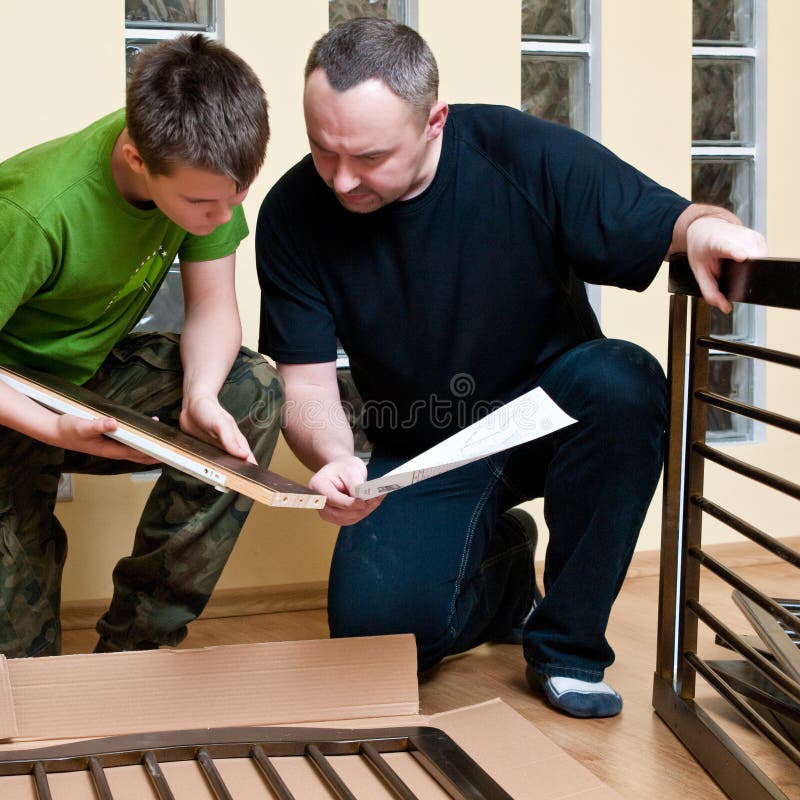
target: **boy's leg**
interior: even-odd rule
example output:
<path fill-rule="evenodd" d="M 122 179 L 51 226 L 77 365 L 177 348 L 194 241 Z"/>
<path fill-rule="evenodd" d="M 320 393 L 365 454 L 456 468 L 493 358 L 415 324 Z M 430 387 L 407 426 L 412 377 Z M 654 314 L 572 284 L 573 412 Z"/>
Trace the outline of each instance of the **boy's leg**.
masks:
<path fill-rule="evenodd" d="M 144 649 L 165 645 L 177 645 L 186 635 L 186 624 L 198 616 L 204 608 L 235 543 L 253 502 L 233 492 L 221 493 L 213 487 L 165 465 L 146 504 L 136 532 L 131 556 L 120 560 L 114 571 L 114 595 L 109 610 L 98 623 L 101 650 Z M 114 350 L 88 387 L 110 398 L 177 427 L 182 395 L 182 372 L 178 337 L 153 334 L 131 335 Z M 221 405 L 235 417 L 259 464 L 269 464 L 279 433 L 283 393 L 281 379 L 260 355 L 242 348 L 219 395 Z M 103 471 L 95 462 L 84 464 L 86 471 Z"/>
<path fill-rule="evenodd" d="M 374 512 L 358 524 L 341 529 L 335 549 L 329 584 L 329 625 L 333 637 L 404 633 L 415 633 L 420 669 L 425 669 L 446 656 L 469 649 L 485 641 L 506 639 L 531 607 L 534 589 L 531 543 L 518 523 L 505 519 L 503 512 L 524 498 L 509 495 L 503 479 L 504 454 L 459 468 L 388 495 Z M 368 466 L 371 478 L 397 466 L 401 461 L 375 454 Z"/>
<path fill-rule="evenodd" d="M 60 611 L 61 576 L 67 549 L 65 532 L 53 513 L 64 451 L 41 443 L 7 428 L 0 427 L 0 652 L 8 657 L 59 655 L 61 646 Z"/>

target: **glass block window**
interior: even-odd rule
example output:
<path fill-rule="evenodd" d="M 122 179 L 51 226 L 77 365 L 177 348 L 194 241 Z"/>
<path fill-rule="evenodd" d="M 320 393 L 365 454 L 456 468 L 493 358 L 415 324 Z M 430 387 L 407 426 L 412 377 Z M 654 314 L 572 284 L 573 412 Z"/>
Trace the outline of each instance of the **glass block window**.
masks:
<path fill-rule="evenodd" d="M 584 56 L 558 56 L 523 54 L 522 61 L 522 91 L 521 106 L 522 110 L 535 116 L 565 125 L 585 132 L 588 127 L 587 113 L 588 59 Z"/>
<path fill-rule="evenodd" d="M 721 206 L 735 213 L 746 225 L 759 228 L 762 219 L 763 189 L 759 192 L 763 170 L 759 162 L 759 133 L 763 125 L 758 108 L 760 70 L 764 56 L 757 46 L 758 25 L 764 21 L 767 5 L 759 0 L 693 0 L 692 127 L 692 200 Z M 756 391 L 757 376 L 752 359 L 712 352 L 709 377 L 711 391 L 752 404 Z M 712 309 L 711 333 L 720 338 L 749 342 L 755 341 L 757 331 L 755 308 L 745 304 L 737 305 L 729 316 Z M 719 441 L 752 441 L 753 421 L 715 408 L 708 413 L 708 439 Z"/>
<path fill-rule="evenodd" d="M 184 313 L 183 292 L 179 265 L 176 261 L 170 268 L 152 301 L 135 327 L 136 332 L 158 332 L 162 333 L 173 332 L 178 333 L 182 331 L 184 320 Z"/>
<path fill-rule="evenodd" d="M 137 57 L 146 49 L 157 44 L 161 40 L 155 39 L 130 38 L 126 40 L 126 83 L 128 83 L 132 77 Z"/>
<path fill-rule="evenodd" d="M 753 378 L 753 360 L 745 358 L 722 354 L 718 354 L 712 357 L 709 366 L 709 386 L 717 393 L 738 401 L 751 402 L 754 391 Z M 709 407 L 707 418 L 707 437 L 709 441 L 749 441 L 752 437 L 752 421 L 748 418 L 721 409 Z"/>
<path fill-rule="evenodd" d="M 591 60 L 592 50 L 591 21 L 598 18 L 601 0 L 520 0 L 521 26 L 521 90 L 520 107 L 523 112 L 599 137 L 599 115 L 593 111 L 599 108 L 599 97 L 592 100 Z M 587 283 L 588 298 L 595 313 L 600 318 L 601 288 Z"/>
<path fill-rule="evenodd" d="M 521 5 L 521 108 L 524 112 L 589 133 L 590 129 L 590 0 L 522 0 Z"/>
<path fill-rule="evenodd" d="M 220 0 L 126 0 L 125 5 L 126 49 L 126 80 L 130 80 L 137 56 L 146 49 L 167 38 L 171 38 L 187 32 L 194 33 L 201 32 L 214 39 L 218 38 L 218 20 Z"/>
<path fill-rule="evenodd" d="M 408 0 L 329 0 L 329 26 L 332 27 L 346 20 L 358 17 L 375 17 L 394 20 L 409 25 L 411 25 L 409 4 Z"/>
<path fill-rule="evenodd" d="M 753 40 L 753 6 L 751 2 L 740 2 L 740 0 L 693 0 L 693 42 L 699 45 L 705 44 L 718 45 L 722 43 L 732 45 L 750 45 Z"/>
<path fill-rule="evenodd" d="M 586 2 L 582 0 L 521 0 L 521 17 L 522 39 L 530 41 L 541 40 L 555 40 L 581 42 L 586 41 L 588 29 L 588 10 Z"/>
<path fill-rule="evenodd" d="M 754 95 L 753 58 L 719 57 L 703 57 L 697 56 L 693 59 L 692 82 L 692 138 L 695 145 L 707 144 L 752 146 L 754 134 Z"/>
<path fill-rule="evenodd" d="M 213 0 L 125 0 L 125 19 L 127 28 L 145 28 L 211 31 L 215 29 L 216 14 Z"/>
<path fill-rule="evenodd" d="M 145 50 L 165 39 L 176 37 L 183 33 L 203 33 L 211 39 L 219 38 L 218 16 L 222 0 L 125 0 L 126 54 L 125 62 L 126 82 L 130 80 L 138 56 Z M 184 320 L 184 304 L 179 265 L 177 260 L 170 268 L 155 296 L 134 330 L 140 331 L 181 332 Z"/>
<path fill-rule="evenodd" d="M 721 206 L 740 217 L 744 223 L 751 227 L 754 223 L 754 160 L 746 157 L 741 158 L 729 157 L 725 158 L 695 156 L 692 165 L 692 198 L 697 202 Z"/>

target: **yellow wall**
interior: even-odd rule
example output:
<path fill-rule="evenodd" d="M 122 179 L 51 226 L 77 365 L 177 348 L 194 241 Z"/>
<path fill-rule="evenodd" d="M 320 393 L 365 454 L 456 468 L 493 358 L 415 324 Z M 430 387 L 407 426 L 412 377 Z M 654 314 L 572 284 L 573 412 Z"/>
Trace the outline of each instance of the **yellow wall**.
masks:
<path fill-rule="evenodd" d="M 437 59 L 440 78 L 440 98 L 450 103 L 469 102 L 497 103 L 518 106 L 520 94 L 520 17 L 518 4 L 514 2 L 492 3 L 490 15 L 483 0 L 420 0 L 419 5 L 419 30 L 430 46 Z"/>
<path fill-rule="evenodd" d="M 691 2 L 643 3 L 638 0 L 616 0 L 603 4 L 601 28 L 601 141 L 623 158 L 659 182 L 687 197 L 691 189 L 690 156 L 691 122 Z M 604 286 L 601 296 L 601 322 L 606 336 L 631 340 L 641 345 L 665 363 L 668 300 L 665 269 L 645 292 L 641 294 Z M 657 549 L 660 545 L 661 490 L 659 486 L 644 523 L 638 549 Z M 658 36 L 642 36 L 641 31 L 658 31 Z"/>
<path fill-rule="evenodd" d="M 124 103 L 123 0 L 83 0 L 79 16 L 73 8 L 48 0 L 44 5 L 0 0 L 5 34 L 0 63 L 5 80 L 0 91 L 6 115 L 0 142 L 0 157 L 77 127 Z M 602 141 L 648 174 L 686 195 L 690 186 L 691 0 L 661 3 L 632 0 L 607 0 L 602 8 L 601 53 Z M 327 29 L 327 0 L 299 0 L 289 3 L 254 0 L 225 0 L 225 41 L 258 71 L 269 97 L 273 132 L 265 167 L 245 204 L 253 228 L 261 199 L 271 183 L 307 151 L 301 105 L 303 61 L 313 41 Z M 439 60 L 442 99 L 452 102 L 494 102 L 517 105 L 519 96 L 519 4 L 510 0 L 489 4 L 475 0 L 419 0 L 419 26 Z M 59 504 L 58 512 L 70 535 L 70 554 L 64 581 L 64 599 L 109 597 L 112 563 L 128 550 L 138 514 L 150 485 L 123 476 L 111 478 L 75 476 L 75 502 Z M 794 199 L 800 171 L 794 150 L 800 115 L 796 102 L 793 33 L 800 29 L 800 5 L 794 0 L 772 0 L 769 5 L 768 231 L 773 255 L 798 256 Z M 219 586 L 234 587 L 325 580 L 336 531 L 311 512 L 255 508 Z M 642 295 L 605 288 L 602 293 L 602 317 L 607 334 L 637 341 L 664 360 L 666 344 L 667 300 L 664 274 Z M 259 310 L 252 237 L 245 241 L 238 260 L 238 285 L 246 344 L 256 347 Z M 765 444 L 749 448 L 765 464 L 792 474 L 784 437 L 772 435 Z M 795 343 L 789 314 L 775 312 L 767 322 L 768 346 L 791 349 Z M 768 393 L 791 406 L 797 394 L 796 380 L 775 369 L 768 372 Z M 765 505 L 776 530 L 791 533 L 791 517 L 780 503 L 744 494 L 746 503 Z M 282 443 L 271 467 L 302 482 L 308 476 Z M 659 495 L 645 524 L 639 549 L 658 548 Z M 736 503 L 743 494 L 733 482 L 709 475 L 709 487 Z M 541 503 L 530 504 L 541 521 Z M 711 538 L 726 535 L 710 526 Z"/>
<path fill-rule="evenodd" d="M 0 0 L 3 40 L 0 50 L 0 97 L 4 111 L 0 141 L 0 160 L 27 147 L 79 128 L 99 117 L 124 104 L 124 3 L 120 0 L 83 0 L 79 7 L 55 2 L 33 3 Z"/>

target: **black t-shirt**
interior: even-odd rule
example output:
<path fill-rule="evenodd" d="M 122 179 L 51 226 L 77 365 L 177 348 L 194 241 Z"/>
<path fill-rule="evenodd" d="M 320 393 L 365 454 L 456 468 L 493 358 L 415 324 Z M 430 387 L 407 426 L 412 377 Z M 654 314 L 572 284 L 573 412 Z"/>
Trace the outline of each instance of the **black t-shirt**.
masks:
<path fill-rule="evenodd" d="M 405 454 L 417 453 L 534 386 L 547 365 L 566 350 L 602 334 L 587 300 L 583 281 L 642 290 L 652 281 L 670 244 L 675 220 L 690 202 L 660 186 L 586 136 L 505 107 L 478 105 L 451 106 L 435 178 L 422 194 L 363 215 L 342 208 L 307 156 L 280 179 L 261 204 L 256 236 L 257 265 L 262 291 L 260 349 L 282 364 L 333 362 L 338 338 L 349 356 L 353 377 L 365 403 L 367 432 L 372 440 Z"/>

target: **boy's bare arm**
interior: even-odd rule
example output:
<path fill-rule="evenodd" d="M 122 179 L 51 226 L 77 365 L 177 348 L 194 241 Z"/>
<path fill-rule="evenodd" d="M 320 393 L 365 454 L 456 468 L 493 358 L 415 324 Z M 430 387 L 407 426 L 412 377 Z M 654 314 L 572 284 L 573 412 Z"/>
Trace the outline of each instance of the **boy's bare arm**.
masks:
<path fill-rule="evenodd" d="M 235 254 L 220 259 L 201 262 L 184 262 L 181 266 L 185 308 L 185 322 L 181 340 L 181 355 L 184 369 L 183 400 L 179 426 L 186 432 L 222 447 L 231 454 L 255 463 L 249 444 L 233 418 L 219 403 L 218 395 L 238 354 L 242 338 L 241 325 L 235 291 Z"/>
<path fill-rule="evenodd" d="M 87 453 L 104 458 L 123 460 L 146 464 L 158 463 L 153 458 L 110 438 L 105 435 L 117 427 L 116 421 L 109 418 L 89 420 L 66 414 L 58 414 L 45 408 L 4 383 L 0 381 L 0 424 L 44 443 L 67 450 Z"/>

